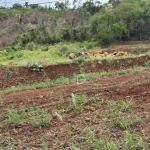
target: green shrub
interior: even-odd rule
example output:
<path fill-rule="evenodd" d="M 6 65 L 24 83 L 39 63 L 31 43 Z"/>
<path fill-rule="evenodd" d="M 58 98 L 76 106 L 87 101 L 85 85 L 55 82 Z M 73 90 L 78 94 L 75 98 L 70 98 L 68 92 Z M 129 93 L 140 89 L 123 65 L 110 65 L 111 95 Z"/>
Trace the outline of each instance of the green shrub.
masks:
<path fill-rule="evenodd" d="M 8 16 L 7 13 L 3 10 L 1 8 L 0 13 L 0 21 L 4 21 L 2 20 L 7 19 Z"/>
<path fill-rule="evenodd" d="M 61 53 L 65 53 L 68 52 L 69 49 L 67 45 L 63 45 L 60 50 Z"/>
<path fill-rule="evenodd" d="M 85 45 L 84 46 L 88 49 L 90 49 L 96 46 L 97 46 L 97 42 L 93 42 L 95 41 L 91 42 L 85 41 L 84 43 Z"/>

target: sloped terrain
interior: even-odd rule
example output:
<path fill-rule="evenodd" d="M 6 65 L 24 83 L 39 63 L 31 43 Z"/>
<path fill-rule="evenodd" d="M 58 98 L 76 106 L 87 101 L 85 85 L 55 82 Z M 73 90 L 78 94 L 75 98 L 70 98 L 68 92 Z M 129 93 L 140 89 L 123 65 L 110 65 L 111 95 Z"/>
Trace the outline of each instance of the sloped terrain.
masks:
<path fill-rule="evenodd" d="M 150 72 L 148 68 L 140 72 L 135 72 L 124 74 L 93 80 L 86 80 L 80 83 L 73 83 L 40 89 L 27 90 L 19 92 L 12 92 L 8 94 L 4 94 L 2 90 L 12 86 L 35 83 L 42 81 L 48 78 L 52 79 L 56 79 L 61 76 L 69 77 L 75 74 L 81 73 L 81 66 L 85 74 L 91 72 L 114 71 L 122 69 L 134 68 L 136 66 L 145 66 L 145 62 L 149 61 L 149 55 L 132 58 L 123 58 L 114 60 L 113 64 L 109 64 L 106 60 L 90 62 L 85 62 L 82 66 L 78 64 L 61 64 L 53 66 L 46 66 L 42 72 L 32 72 L 30 67 L 15 67 L 9 68 L 9 73 L 7 68 L 1 68 L 1 73 L 8 76 L 1 76 L 0 83 L 1 81 L 0 110 L 1 114 L 0 119 L 0 145 L 2 149 L 11 149 L 13 148 L 18 150 L 29 149 L 35 149 L 40 150 L 44 149 L 61 150 L 69 150 L 78 149 L 82 150 L 105 149 L 118 149 L 125 150 L 129 149 L 140 150 L 150 150 L 150 118 L 150 90 Z"/>

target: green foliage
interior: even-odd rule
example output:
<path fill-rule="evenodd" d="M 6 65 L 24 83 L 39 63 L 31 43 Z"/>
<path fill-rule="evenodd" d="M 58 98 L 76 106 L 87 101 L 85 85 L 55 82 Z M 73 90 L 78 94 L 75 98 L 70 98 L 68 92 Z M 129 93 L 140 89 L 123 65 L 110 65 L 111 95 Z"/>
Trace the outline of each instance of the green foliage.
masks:
<path fill-rule="evenodd" d="M 106 61 L 109 66 L 112 66 L 114 63 L 114 59 L 112 58 L 107 58 Z"/>
<path fill-rule="evenodd" d="M 58 78 L 54 81 L 54 84 L 58 85 L 61 84 L 69 84 L 69 80 L 70 82 L 69 78 L 66 78 L 62 76 Z"/>
<path fill-rule="evenodd" d="M 143 21 L 144 15 L 144 11 L 142 7 L 140 6 L 140 2 L 138 3 L 137 1 L 131 0 L 133 1 L 126 1 L 117 6 L 115 10 L 115 15 L 117 16 L 118 20 L 122 20 L 127 26 L 127 29 L 129 33 L 129 37 L 125 37 L 128 38 L 133 38 L 133 37 L 137 39 L 137 40 L 141 40 L 141 39 L 143 35 L 142 34 L 144 33 L 142 33 L 145 29 L 142 27 L 146 26 L 144 19 Z"/>
<path fill-rule="evenodd" d="M 55 2 L 55 8 L 50 8 L 48 9 L 38 5 L 39 4 L 34 4 L 30 5 L 26 11 L 21 10 L 25 8 L 21 4 L 17 3 L 13 4 L 13 9 L 0 9 L 0 20 L 3 26 L 4 22 L 3 21 L 8 18 L 13 18 L 11 28 L 8 26 L 6 26 L 1 36 L 5 37 L 5 35 L 17 33 L 20 34 L 20 31 L 25 33 L 16 37 L 18 38 L 11 40 L 17 44 L 21 44 L 22 48 L 26 47 L 32 50 L 36 44 L 54 44 L 59 42 L 68 41 L 74 42 L 75 41 L 81 42 L 88 41 L 86 48 L 88 49 L 92 48 L 95 44 L 104 45 L 108 45 L 115 41 L 122 40 L 144 40 L 149 39 L 150 35 L 149 30 L 150 18 L 149 20 L 150 12 L 150 7 L 149 9 L 150 2 L 147 0 L 109 0 L 108 4 L 103 5 L 98 1 L 90 1 L 84 2 L 82 6 L 77 8 L 77 1 L 74 1 L 73 4 L 75 9 L 71 13 L 68 7 L 68 1 L 64 2 Z M 22 17 L 23 25 L 14 24 L 14 17 L 16 14 Z M 30 30 L 26 30 L 30 26 L 35 27 Z M 37 11 L 39 15 L 38 20 L 37 17 Z M 6 30 L 9 29 L 9 32 Z"/>
<path fill-rule="evenodd" d="M 23 110 L 9 109 L 8 110 L 8 114 L 6 116 L 6 121 L 10 126 L 17 127 L 21 125 L 26 122 L 25 117 L 24 111 Z"/>
<path fill-rule="evenodd" d="M 111 102 L 109 101 L 107 102 L 108 106 L 113 110 L 111 111 L 117 112 L 115 111 L 120 110 L 125 111 L 129 109 L 132 104 L 129 100 L 129 102 L 126 102 L 122 100 L 118 102 Z"/>
<path fill-rule="evenodd" d="M 96 40 L 101 44 L 106 44 L 104 45 L 112 43 L 114 41 L 122 38 L 123 34 L 127 34 L 127 32 L 126 23 L 125 25 L 122 21 L 118 22 L 117 23 L 116 16 L 109 12 L 105 12 L 107 13 L 101 15 L 101 14 L 92 17 L 90 22 L 91 24 L 90 31 L 91 29 L 91 34 L 93 34 L 94 41 L 95 40 Z"/>
<path fill-rule="evenodd" d="M 8 69 L 6 73 L 7 73 L 7 76 L 12 77 L 13 75 L 13 71 L 12 71 Z"/>
<path fill-rule="evenodd" d="M 43 67 L 43 65 L 39 63 L 36 63 L 31 66 L 34 67 L 30 70 L 34 71 L 38 71 L 36 72 L 42 71 Z"/>
<path fill-rule="evenodd" d="M 16 9 L 20 9 L 24 7 L 20 4 L 18 3 L 14 3 L 16 4 L 13 4 L 13 8 Z"/>
<path fill-rule="evenodd" d="M 88 137 L 88 146 L 89 146 L 91 150 L 118 150 L 117 144 L 116 144 L 112 141 L 106 136 L 102 136 L 100 139 L 95 137 L 96 136 L 92 133 L 91 132 L 89 136 L 88 134 L 89 139 Z"/>
<path fill-rule="evenodd" d="M 30 8 L 33 9 L 39 8 L 39 5 L 37 4 L 32 4 L 31 3 Z"/>
<path fill-rule="evenodd" d="M 82 7 L 86 9 L 88 13 L 89 11 L 92 15 L 96 13 L 97 11 L 98 13 L 101 8 L 100 4 L 102 3 L 98 1 L 94 3 L 95 2 L 89 1 L 90 2 L 86 1 L 88 2 L 83 3 Z"/>
<path fill-rule="evenodd" d="M 90 49 L 96 46 L 97 46 L 97 42 L 93 41 L 89 42 L 90 41 L 84 41 L 83 45 L 84 43 L 84 47 L 87 47 L 85 48 Z"/>
<path fill-rule="evenodd" d="M 75 94 L 75 98 L 77 106 L 80 105 L 84 104 L 87 100 L 87 98 L 85 94 Z"/>
<path fill-rule="evenodd" d="M 44 109 L 36 108 L 38 107 L 34 107 L 30 110 L 31 120 L 32 121 L 30 121 L 33 126 L 35 127 L 39 127 L 48 126 L 50 124 L 51 120 L 51 116 L 48 111 L 49 110 Z"/>
<path fill-rule="evenodd" d="M 69 49 L 67 45 L 63 45 L 60 50 L 60 51 L 62 54 L 67 53 Z"/>
<path fill-rule="evenodd" d="M 142 150 L 146 148 L 146 146 L 143 140 L 140 136 L 133 134 L 129 133 L 131 132 L 126 131 L 125 134 L 125 142 L 123 146 L 123 150 L 127 150 L 128 149 L 133 150 L 137 150 L 138 149 Z"/>
<path fill-rule="evenodd" d="M 77 26 L 73 28 L 72 35 L 73 40 L 79 41 L 80 42 L 85 41 L 90 39 L 90 35 L 89 26 Z"/>
<path fill-rule="evenodd" d="M 29 42 L 27 45 L 27 49 L 30 50 L 35 50 L 33 49 L 37 47 L 36 46 L 34 42 L 32 41 L 33 42 Z"/>
<path fill-rule="evenodd" d="M 150 68 L 150 60 L 146 62 L 145 61 L 145 66 L 148 68 Z"/>
<path fill-rule="evenodd" d="M 29 34 L 22 34 L 24 35 L 19 35 L 16 37 L 17 41 L 18 42 L 23 45 L 24 45 L 31 41 L 31 36 L 30 38 Z"/>
<path fill-rule="evenodd" d="M 8 16 L 6 12 L 4 11 L 6 10 L 0 9 L 0 21 L 4 21 L 3 20 L 8 18 Z"/>
<path fill-rule="evenodd" d="M 115 127 L 119 127 L 125 129 L 129 128 L 133 123 L 134 122 L 130 119 L 132 118 L 128 118 L 124 116 L 119 115 L 121 116 L 119 116 L 114 119 L 113 118 L 113 123 Z"/>
<path fill-rule="evenodd" d="M 72 61 L 75 63 L 79 63 L 80 64 L 84 62 L 85 60 L 85 58 L 81 57 L 77 57 L 79 58 L 76 58 Z"/>

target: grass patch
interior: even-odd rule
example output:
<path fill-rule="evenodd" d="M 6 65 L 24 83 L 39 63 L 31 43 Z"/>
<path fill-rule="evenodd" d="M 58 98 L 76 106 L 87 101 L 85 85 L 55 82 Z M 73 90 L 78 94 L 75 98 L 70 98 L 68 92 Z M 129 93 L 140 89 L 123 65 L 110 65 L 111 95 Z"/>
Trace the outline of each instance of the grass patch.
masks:
<path fill-rule="evenodd" d="M 5 120 L 8 125 L 9 123 L 9 125 L 14 127 L 18 127 L 26 122 L 25 115 L 24 111 L 22 110 L 11 109 L 13 108 L 9 109 L 8 108 L 8 112 L 6 116 L 6 120 Z"/>
<path fill-rule="evenodd" d="M 48 126 L 51 122 L 52 117 L 51 116 L 49 112 L 47 111 L 49 110 L 44 109 L 40 109 L 36 107 L 35 107 L 31 109 L 29 115 L 30 113 L 31 118 L 30 116 L 30 123 L 31 123 L 33 127 L 39 127 Z"/>
<path fill-rule="evenodd" d="M 64 113 L 66 113 L 72 110 L 73 110 L 75 114 L 81 114 L 84 109 L 84 105 L 87 101 L 87 96 L 84 94 L 74 94 L 76 95 L 72 94 L 72 97 L 68 99 L 69 103 L 69 105 L 64 111 Z"/>
<path fill-rule="evenodd" d="M 113 66 L 114 62 L 114 60 L 111 56 L 111 58 L 107 58 L 106 61 L 109 66 Z"/>
<path fill-rule="evenodd" d="M 108 101 L 106 102 L 108 107 L 109 107 L 109 116 L 108 116 L 110 119 L 112 123 L 112 127 L 113 126 L 117 128 L 124 129 L 122 130 L 127 129 L 134 125 L 138 123 L 138 124 L 141 123 L 141 119 L 132 112 L 131 108 L 130 107 L 134 104 L 131 101 L 127 102 L 126 102 L 123 100 L 118 102 L 114 102 Z"/>
<path fill-rule="evenodd" d="M 122 144 L 118 141 L 120 140 L 113 140 L 107 135 L 97 136 L 90 130 L 89 130 L 86 136 L 81 138 L 83 139 L 80 144 L 71 144 L 70 147 L 71 150 L 78 149 L 79 149 L 79 147 L 83 149 L 98 150 L 130 150 L 143 150 L 147 148 L 147 147 L 142 137 L 138 136 L 137 134 L 133 134 L 128 131 L 125 131 L 123 135 L 124 142 Z"/>

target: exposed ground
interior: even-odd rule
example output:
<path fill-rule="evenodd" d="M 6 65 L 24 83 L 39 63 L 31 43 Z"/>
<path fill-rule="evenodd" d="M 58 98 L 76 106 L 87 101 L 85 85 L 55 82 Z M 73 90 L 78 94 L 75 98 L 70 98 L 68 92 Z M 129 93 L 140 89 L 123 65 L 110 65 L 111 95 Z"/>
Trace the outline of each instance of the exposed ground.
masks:
<path fill-rule="evenodd" d="M 93 150 L 98 149 L 116 149 L 109 140 L 113 141 L 122 150 L 134 149 L 135 150 L 150 149 L 150 79 L 150 71 L 147 69 L 139 73 L 137 72 L 100 79 L 85 82 L 81 84 L 76 83 L 41 89 L 28 90 L 6 94 L 1 93 L 0 98 L 1 98 L 0 109 L 1 114 L 0 119 L 0 146 L 4 149 L 10 149 L 12 148 L 20 150 L 27 149 L 50 149 L 54 150 L 69 149 Z M 36 83 L 44 80 L 48 78 L 55 79 L 61 76 L 69 77 L 82 72 L 87 73 L 91 72 L 114 71 L 121 69 L 125 69 L 136 66 L 145 66 L 145 62 L 150 61 L 150 56 L 146 55 L 147 56 L 141 56 L 137 58 L 124 58 L 115 60 L 112 65 L 105 61 L 99 62 L 98 60 L 93 62 L 87 62 L 83 65 L 75 64 L 63 64 L 47 67 L 41 72 L 32 72 L 30 67 L 12 68 L 0 68 L 1 72 L 0 83 L 0 89 L 3 90 L 9 87 L 23 84 Z M 38 109 L 46 110 L 51 116 L 51 120 L 49 124 L 45 126 L 43 125 L 35 127 L 32 123 L 32 115 L 33 111 Z M 19 110 L 18 114 L 24 113 L 26 121 L 17 126 L 13 122 L 10 122 L 11 116 L 7 116 L 9 110 L 13 109 Z M 75 96 L 75 100 L 79 97 L 81 101 L 75 105 L 72 99 L 72 92 Z M 130 133 L 135 136 L 131 142 L 127 136 Z M 137 43 L 129 43 L 123 48 L 126 48 Z M 114 45 L 115 50 L 116 48 L 121 45 Z M 108 141 L 102 136 L 107 136 Z"/>

